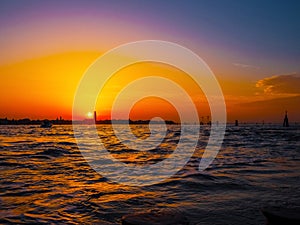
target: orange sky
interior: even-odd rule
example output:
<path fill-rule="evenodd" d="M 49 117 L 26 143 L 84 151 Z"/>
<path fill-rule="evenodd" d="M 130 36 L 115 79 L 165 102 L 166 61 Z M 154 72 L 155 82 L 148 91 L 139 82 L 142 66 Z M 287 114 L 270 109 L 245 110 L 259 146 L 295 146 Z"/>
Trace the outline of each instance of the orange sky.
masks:
<path fill-rule="evenodd" d="M 66 119 L 71 119 L 72 104 L 77 85 L 85 71 L 91 63 L 101 55 L 101 52 L 70 52 L 42 57 L 0 67 L 1 78 L 0 89 L 1 98 L 0 103 L 1 107 L 0 118 L 23 118 L 28 117 L 33 119 L 54 118 L 61 116 Z M 216 72 L 225 97 L 228 115 L 228 120 L 231 121 L 238 119 L 242 121 L 281 121 L 285 109 L 289 109 L 290 119 L 298 120 L 299 104 L 299 95 L 296 93 L 277 93 L 273 90 L 266 91 L 269 87 L 267 82 L 276 81 L 276 77 L 267 79 L 267 81 L 262 79 L 258 82 L 247 79 L 238 79 L 238 73 L 235 77 L 232 74 L 225 79 Z M 163 64 L 153 63 L 139 63 L 125 68 L 120 71 L 107 83 L 99 97 L 96 108 L 98 115 L 98 119 L 108 119 L 112 103 L 115 97 L 123 86 L 140 77 L 154 75 L 159 75 L 171 79 L 181 85 L 187 91 L 194 101 L 200 117 L 210 115 L 209 108 L 204 95 L 192 80 L 181 71 L 175 68 Z M 160 114 L 166 119 L 176 120 L 179 117 L 169 104 L 158 99 L 154 100 L 146 99 L 138 104 L 133 108 L 131 113 L 132 119 L 150 119 L 151 116 L 156 116 Z M 133 95 L 138 93 L 133 90 Z M 126 107 L 126 101 L 124 101 L 124 107 Z"/>
<path fill-rule="evenodd" d="M 224 93 L 229 122 L 236 120 L 247 122 L 281 122 L 287 109 L 291 121 L 300 121 L 300 81 L 298 28 L 298 11 L 292 5 L 275 3 L 267 7 L 268 13 L 259 10 L 255 2 L 242 3 L 234 2 L 234 7 L 228 3 L 219 2 L 218 6 L 211 3 L 203 4 L 196 1 L 189 4 L 179 1 L 175 3 L 165 2 L 139 1 L 131 4 L 127 2 L 107 3 L 100 1 L 81 2 L 76 1 L 71 4 L 67 1 L 37 1 L 32 3 L 7 1 L 0 3 L 0 77 L 0 118 L 9 118 L 54 119 L 60 116 L 66 119 L 72 119 L 72 105 L 77 86 L 86 69 L 102 54 L 118 45 L 140 40 L 162 40 L 177 43 L 192 50 L 206 62 L 217 78 Z M 211 115 L 205 97 L 187 76 L 174 68 L 163 65 L 140 64 L 123 69 L 107 84 L 99 97 L 96 109 L 100 119 L 109 118 L 112 101 L 122 87 L 136 78 L 156 74 L 171 79 L 187 90 L 196 105 L 200 117 Z M 176 120 L 177 115 L 169 104 L 156 99 L 146 99 L 135 106 L 130 114 L 135 119 L 146 119 L 159 113 L 165 117 Z M 288 8 L 284 17 L 281 13 L 284 7 Z M 132 95 L 140 94 L 133 90 Z M 82 116 L 87 117 L 88 111 Z M 127 103 L 124 99 L 124 108 Z"/>

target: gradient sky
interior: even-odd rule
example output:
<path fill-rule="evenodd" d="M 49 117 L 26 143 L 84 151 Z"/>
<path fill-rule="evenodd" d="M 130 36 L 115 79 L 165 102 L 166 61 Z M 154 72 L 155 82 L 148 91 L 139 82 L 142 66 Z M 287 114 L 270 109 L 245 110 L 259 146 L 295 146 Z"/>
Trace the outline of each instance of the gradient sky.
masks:
<path fill-rule="evenodd" d="M 102 54 L 112 48 L 128 42 L 147 39 L 156 39 L 174 42 L 189 48 L 205 60 L 219 80 L 225 96 L 229 121 L 236 119 L 243 121 L 281 121 L 285 110 L 289 110 L 290 120 L 300 121 L 300 31 L 300 1 L 294 1 L 146 1 L 27 1 L 0 1 L 0 74 L 1 78 L 0 89 L 0 117 L 17 118 L 55 118 L 61 115 L 67 119 L 71 118 L 72 103 L 77 84 L 87 67 Z M 108 116 L 101 109 L 97 109 L 99 115 Z"/>

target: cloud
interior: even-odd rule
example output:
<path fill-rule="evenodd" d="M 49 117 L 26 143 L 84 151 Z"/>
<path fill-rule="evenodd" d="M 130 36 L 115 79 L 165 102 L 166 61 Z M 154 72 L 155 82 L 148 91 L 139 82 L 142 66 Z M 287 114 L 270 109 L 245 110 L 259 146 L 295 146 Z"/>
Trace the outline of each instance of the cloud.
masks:
<path fill-rule="evenodd" d="M 279 75 L 265 78 L 258 81 L 257 80 L 256 87 L 258 88 L 262 88 L 265 94 L 272 94 L 276 95 L 281 94 L 300 95 L 300 74 L 289 74 L 287 75 Z"/>
<path fill-rule="evenodd" d="M 259 69 L 259 67 L 252 65 L 237 63 L 233 63 L 234 66 L 242 68 L 253 69 Z"/>

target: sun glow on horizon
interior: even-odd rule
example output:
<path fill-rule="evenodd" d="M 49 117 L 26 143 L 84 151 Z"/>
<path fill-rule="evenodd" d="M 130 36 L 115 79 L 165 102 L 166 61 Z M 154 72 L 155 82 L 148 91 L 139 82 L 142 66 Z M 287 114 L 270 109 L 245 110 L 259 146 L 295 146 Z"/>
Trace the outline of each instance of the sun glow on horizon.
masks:
<path fill-rule="evenodd" d="M 1 96 L 9 96 L 0 99 L 0 103 L 4 110 L 0 110 L 0 118 L 12 118 L 19 119 L 23 118 L 40 119 L 54 119 L 60 116 L 66 119 L 72 119 L 72 105 L 75 92 L 79 82 L 84 73 L 94 60 L 102 54 L 98 52 L 70 52 L 29 60 L 19 63 L 0 67 L 1 80 L 0 89 Z M 227 79 L 220 79 L 219 81 L 224 93 L 227 106 L 228 120 L 234 121 L 235 119 L 253 121 L 276 121 L 280 122 L 285 109 L 289 110 L 291 119 L 297 121 L 297 113 L 299 109 L 299 97 L 275 99 L 280 94 L 272 95 L 263 92 L 258 95 L 259 88 L 255 87 L 255 82 L 252 83 L 246 80 L 239 81 Z M 99 119 L 102 120 L 110 119 L 112 103 L 120 90 L 129 82 L 142 76 L 156 75 L 171 79 L 186 89 L 193 98 L 198 109 L 199 115 L 209 115 L 209 107 L 203 94 L 199 94 L 198 88 L 194 86 L 192 81 L 186 80 L 186 77 L 182 76 L 182 72 L 163 64 L 137 64 L 119 71 L 105 86 L 99 96 L 95 107 Z M 132 115 L 134 119 L 148 119 L 151 113 L 157 115 L 154 109 L 159 109 L 164 116 L 167 109 L 161 106 L 155 107 L 155 103 L 148 99 L 146 104 L 142 103 L 133 110 Z M 176 120 L 175 114 L 170 113 L 167 119 Z M 132 90 L 133 95 L 139 94 L 139 90 Z M 87 118 L 86 112 L 84 112 L 81 119 Z M 124 100 L 124 107 L 129 103 Z M 120 116 L 120 119 L 128 119 Z M 273 82 L 278 82 L 279 78 Z M 280 101 L 280 105 L 275 103 Z M 278 111 L 278 115 L 273 113 Z M 288 76 L 281 76 L 288 78 Z"/>
<path fill-rule="evenodd" d="M 93 118 L 93 113 L 91 112 L 89 112 L 86 114 L 88 118 Z"/>
<path fill-rule="evenodd" d="M 187 74 L 179 69 L 167 64 L 154 62 L 140 62 L 123 68 L 114 74 L 105 84 L 98 97 L 96 107 L 99 117 L 103 119 L 102 115 L 106 115 L 111 112 L 114 102 L 124 88 L 132 82 L 141 78 L 145 78 L 149 76 L 156 76 L 164 78 L 174 82 L 184 89 L 188 94 L 192 100 L 199 115 L 210 115 L 210 110 L 205 96 L 193 79 Z M 174 107 L 168 101 L 154 97 L 145 96 L 132 107 L 130 114 L 130 119 L 137 120 L 148 120 L 154 117 L 160 116 L 167 120 L 171 120 L 177 122 L 181 121 L 180 120 Z M 183 106 L 187 104 L 176 90 L 170 89 L 170 87 L 164 87 L 162 83 L 147 83 L 145 87 L 141 86 L 129 90 L 129 94 L 127 94 L 125 99 L 122 99 L 119 111 L 115 114 L 119 117 L 111 119 L 128 119 L 124 113 L 129 105 L 131 105 L 133 99 L 137 96 L 143 96 L 144 90 L 149 86 L 155 86 L 160 85 L 162 93 L 153 93 L 153 95 L 162 96 L 166 94 L 173 96 L 177 96 L 177 104 L 183 105 Z M 186 107 L 186 113 L 189 114 L 189 111 Z M 190 123 L 195 121 L 186 121 Z"/>

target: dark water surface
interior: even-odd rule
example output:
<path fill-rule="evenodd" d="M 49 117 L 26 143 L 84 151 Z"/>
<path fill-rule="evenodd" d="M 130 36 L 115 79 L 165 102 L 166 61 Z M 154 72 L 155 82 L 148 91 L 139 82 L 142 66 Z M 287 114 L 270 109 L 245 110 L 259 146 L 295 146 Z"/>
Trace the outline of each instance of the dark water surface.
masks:
<path fill-rule="evenodd" d="M 273 205 L 289 207 L 300 206 L 300 126 L 295 125 L 288 128 L 274 125 L 243 125 L 238 127 L 228 126 L 223 146 L 217 157 L 207 170 L 201 173 L 198 171 L 199 159 L 205 147 L 209 133 L 208 127 L 202 128 L 201 135 L 196 152 L 187 165 L 173 177 L 159 184 L 143 187 L 132 187 L 113 183 L 93 170 L 86 162 L 78 149 L 71 126 L 55 126 L 50 129 L 45 129 L 34 126 L 0 126 L 0 224 L 119 224 L 123 215 L 155 208 L 177 208 L 187 215 L 192 224 L 231 224 L 264 224 L 265 220 L 259 210 L 262 206 Z M 171 127 L 163 145 L 155 152 L 146 154 L 127 149 L 112 135 L 110 125 L 98 126 L 99 134 L 114 157 L 127 163 L 154 163 L 169 154 L 176 144 L 180 135 L 176 126 Z M 142 136 L 146 127 L 138 126 L 134 129 Z M 90 129 L 86 125 L 84 129 Z"/>

